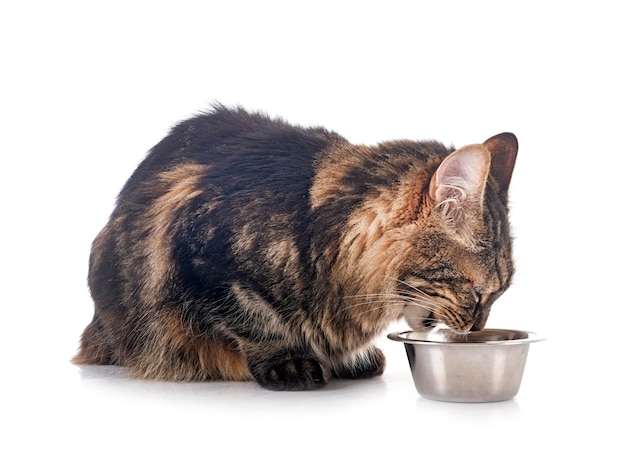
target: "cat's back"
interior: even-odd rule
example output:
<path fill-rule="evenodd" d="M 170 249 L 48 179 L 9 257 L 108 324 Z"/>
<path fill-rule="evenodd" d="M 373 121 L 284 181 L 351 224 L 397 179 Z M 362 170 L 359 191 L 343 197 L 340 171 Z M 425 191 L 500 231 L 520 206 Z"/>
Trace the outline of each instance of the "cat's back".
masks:
<path fill-rule="evenodd" d="M 262 113 L 250 112 L 240 108 L 229 108 L 218 104 L 209 111 L 195 116 L 176 125 L 164 139 L 151 149 L 121 191 L 120 199 L 130 195 L 148 181 L 159 177 L 173 168 L 192 165 L 196 169 L 203 168 L 205 181 L 228 192 L 239 192 L 256 187 L 266 187 L 270 190 L 292 191 L 302 187 L 314 176 L 316 156 L 334 142 L 343 141 L 338 135 L 318 127 L 300 127 Z"/>

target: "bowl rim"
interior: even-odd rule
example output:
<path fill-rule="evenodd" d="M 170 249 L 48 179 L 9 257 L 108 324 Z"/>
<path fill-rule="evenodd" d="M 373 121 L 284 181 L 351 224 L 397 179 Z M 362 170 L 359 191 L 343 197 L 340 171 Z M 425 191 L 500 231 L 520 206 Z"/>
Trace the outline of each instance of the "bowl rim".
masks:
<path fill-rule="evenodd" d="M 409 330 L 390 333 L 386 336 L 391 340 L 398 342 L 402 342 L 406 344 L 425 345 L 450 346 L 504 346 L 526 344 L 545 340 L 546 339 L 531 331 L 513 329 L 491 328 L 480 330 L 483 332 L 493 332 L 494 334 L 521 333 L 525 335 L 525 337 L 513 339 L 501 340 L 471 341 L 466 342 L 460 341 L 449 341 L 433 339 L 419 339 L 406 337 L 409 333 L 421 332 L 414 330 Z"/>

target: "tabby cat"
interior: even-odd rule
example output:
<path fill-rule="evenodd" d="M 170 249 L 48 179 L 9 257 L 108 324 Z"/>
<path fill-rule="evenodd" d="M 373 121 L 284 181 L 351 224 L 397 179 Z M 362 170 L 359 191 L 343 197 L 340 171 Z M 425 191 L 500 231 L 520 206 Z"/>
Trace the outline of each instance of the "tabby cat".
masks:
<path fill-rule="evenodd" d="M 415 328 L 440 323 L 460 332 L 483 328 L 493 302 L 510 285 L 513 269 L 507 210 L 507 192 L 517 153 L 517 138 L 508 132 L 454 151 L 435 141 L 391 141 L 374 146 L 354 145 L 324 128 L 303 128 L 263 114 L 216 105 L 209 111 L 180 123 L 146 155 L 121 191 L 111 218 L 92 243 L 88 280 L 95 307 L 94 318 L 84 331 L 74 363 L 124 365 L 134 377 L 162 380 L 253 380 L 273 390 L 303 390 L 321 387 L 331 378 L 354 379 L 381 375 L 385 364 L 384 354 L 372 343 L 392 322 L 404 316 Z"/>

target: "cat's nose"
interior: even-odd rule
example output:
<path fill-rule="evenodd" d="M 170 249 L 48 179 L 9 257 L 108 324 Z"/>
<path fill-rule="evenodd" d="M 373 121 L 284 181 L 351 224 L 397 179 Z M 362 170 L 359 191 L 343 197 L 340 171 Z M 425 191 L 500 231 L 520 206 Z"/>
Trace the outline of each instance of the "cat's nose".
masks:
<path fill-rule="evenodd" d="M 477 303 L 474 310 L 474 322 L 470 330 L 473 331 L 478 331 L 484 329 L 489 313 L 489 309 L 485 309 L 484 307 Z"/>

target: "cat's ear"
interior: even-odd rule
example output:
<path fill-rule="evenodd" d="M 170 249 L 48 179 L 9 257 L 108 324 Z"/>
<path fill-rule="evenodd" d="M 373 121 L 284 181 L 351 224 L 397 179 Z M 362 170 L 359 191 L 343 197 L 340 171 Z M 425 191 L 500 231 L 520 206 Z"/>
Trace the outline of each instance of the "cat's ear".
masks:
<path fill-rule="evenodd" d="M 491 154 L 491 168 L 490 173 L 493 178 L 498 184 L 498 191 L 502 196 L 506 196 L 508 190 L 518 151 L 518 142 L 516 136 L 511 133 L 502 133 L 487 140 L 483 144 Z"/>
<path fill-rule="evenodd" d="M 466 242 L 471 242 L 476 228 L 482 219 L 482 213 L 485 188 L 490 169 L 491 155 L 486 146 L 478 144 L 463 147 L 453 152 L 444 159 L 431 179 L 429 187 L 429 195 L 435 201 L 436 207 L 446 224 Z"/>

